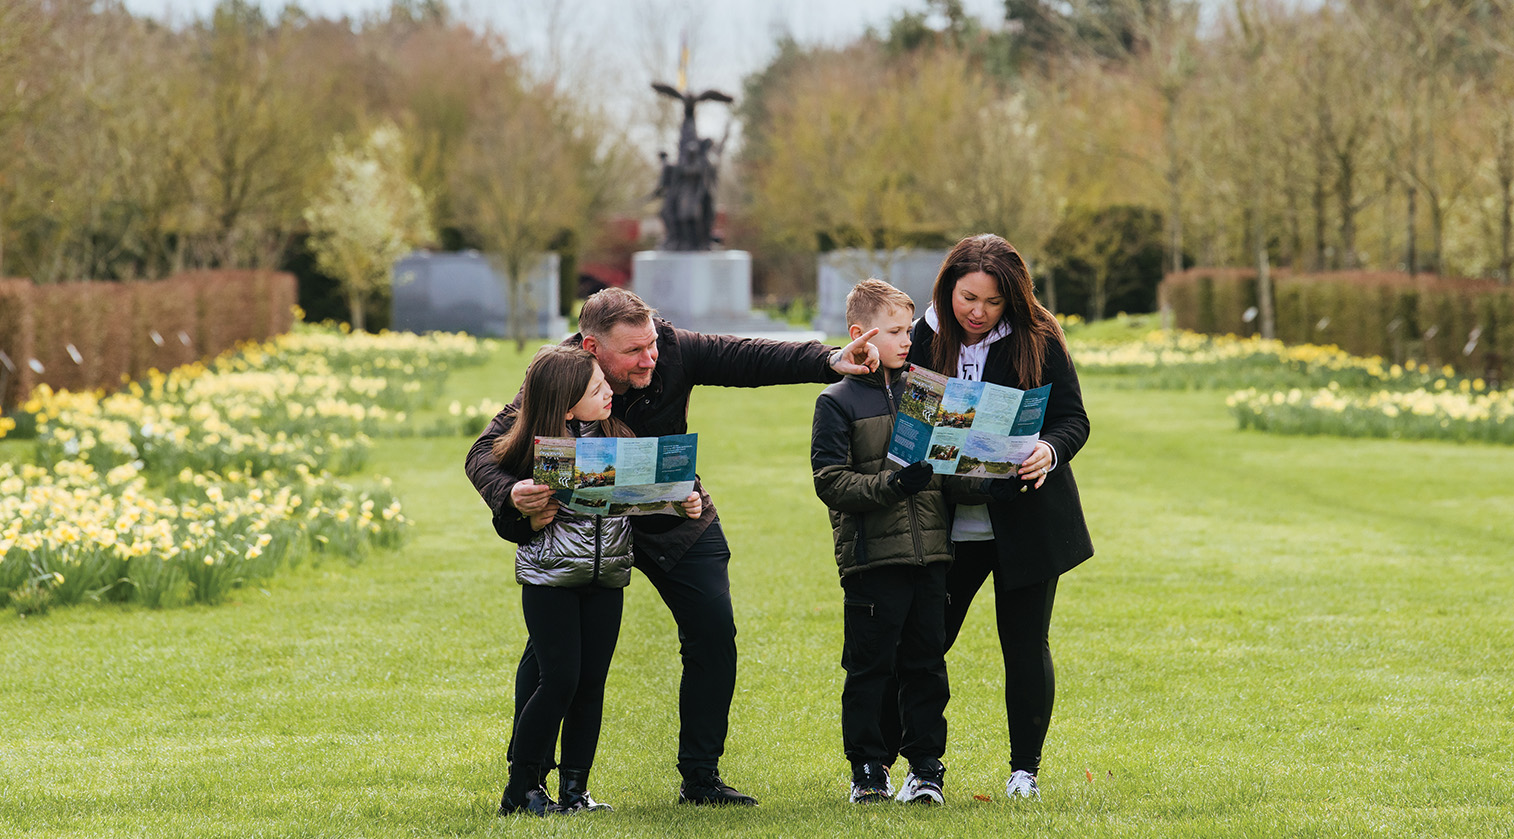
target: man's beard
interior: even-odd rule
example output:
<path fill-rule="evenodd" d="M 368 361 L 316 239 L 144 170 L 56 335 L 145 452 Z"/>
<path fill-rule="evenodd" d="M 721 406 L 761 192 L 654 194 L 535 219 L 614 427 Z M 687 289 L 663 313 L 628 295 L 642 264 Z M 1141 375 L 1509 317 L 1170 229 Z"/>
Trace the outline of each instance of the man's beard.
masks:
<path fill-rule="evenodd" d="M 607 380 L 611 386 L 612 390 L 617 393 L 624 393 L 626 390 L 643 388 L 650 384 L 651 370 L 644 373 L 635 373 L 631 374 L 626 378 L 618 381 L 607 377 Z M 639 375 L 643 380 L 639 385 L 635 380 Z"/>

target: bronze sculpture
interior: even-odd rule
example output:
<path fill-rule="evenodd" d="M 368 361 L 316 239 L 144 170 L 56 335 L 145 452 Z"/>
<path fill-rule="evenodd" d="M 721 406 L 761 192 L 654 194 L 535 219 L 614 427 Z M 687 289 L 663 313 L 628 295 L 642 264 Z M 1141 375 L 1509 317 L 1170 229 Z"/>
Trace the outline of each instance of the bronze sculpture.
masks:
<path fill-rule="evenodd" d="M 715 218 L 714 197 L 718 174 L 716 161 L 711 160 L 712 140 L 697 136 L 694 117 L 696 104 L 702 101 L 734 102 L 733 97 L 712 88 L 695 94 L 691 91 L 681 91 L 669 84 L 654 82 L 651 87 L 658 92 L 683 102 L 684 117 L 681 125 L 676 162 L 670 162 L 666 153 L 660 153 L 662 168 L 655 196 L 661 197 L 663 203 L 660 215 L 667 230 L 662 249 L 676 251 L 708 251 L 714 242 L 713 227 Z M 720 147 L 713 149 L 718 156 Z"/>

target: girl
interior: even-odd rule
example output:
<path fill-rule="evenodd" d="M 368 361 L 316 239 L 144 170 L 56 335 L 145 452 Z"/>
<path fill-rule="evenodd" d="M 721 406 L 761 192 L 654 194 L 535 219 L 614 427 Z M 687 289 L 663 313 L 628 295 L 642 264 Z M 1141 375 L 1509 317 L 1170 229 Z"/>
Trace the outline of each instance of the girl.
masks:
<path fill-rule="evenodd" d="M 501 799 L 501 815 L 521 811 L 540 816 L 548 813 L 611 809 L 591 798 L 586 787 L 600 732 L 605 683 L 621 621 L 623 588 L 628 584 L 633 561 L 630 520 L 559 510 L 555 503 L 530 519 L 535 535 L 516 550 L 516 581 L 522 585 L 522 609 L 540 667 L 540 680 L 519 714 L 513 731 L 509 780 Z M 518 416 L 510 431 L 496 441 L 492 454 L 513 474 L 531 474 L 535 437 L 633 436 L 623 422 L 611 416 L 612 391 L 592 354 L 580 348 L 550 345 L 537 352 L 526 373 Z M 559 729 L 563 732 L 558 803 L 551 800 L 545 786 Z M 696 492 L 682 506 L 690 517 L 699 517 L 702 504 Z"/>
<path fill-rule="evenodd" d="M 1036 779 L 1053 703 L 1054 679 L 1048 631 L 1058 577 L 1094 553 L 1069 463 L 1088 439 L 1089 421 L 1083 407 L 1079 384 L 1060 328 L 1053 315 L 1036 300 L 1030 275 L 1019 253 L 1001 237 L 987 234 L 962 240 L 948 254 L 935 281 L 931 305 L 915 327 L 909 361 L 951 376 L 1027 389 L 1052 384 L 1040 439 L 1032 455 L 1019 467 L 1019 475 L 1035 492 L 1019 494 L 1013 503 L 994 499 L 985 505 L 956 507 L 951 532 L 955 558 L 947 577 L 946 647 L 953 645 L 974 595 L 989 576 L 993 577 L 997 626 L 1006 675 L 1005 696 L 1011 747 L 1011 776 L 1006 785 L 1007 797 L 1040 798 Z"/>

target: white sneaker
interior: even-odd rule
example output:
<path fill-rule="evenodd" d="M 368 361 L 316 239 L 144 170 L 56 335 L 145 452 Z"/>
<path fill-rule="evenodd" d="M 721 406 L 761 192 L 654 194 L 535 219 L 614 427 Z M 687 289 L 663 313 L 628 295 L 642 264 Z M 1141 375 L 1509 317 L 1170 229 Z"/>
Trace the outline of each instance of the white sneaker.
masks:
<path fill-rule="evenodd" d="M 944 772 L 944 768 L 934 775 L 918 775 L 912 771 L 908 776 L 894 800 L 904 803 L 937 804 L 944 804 L 944 794 L 942 785 Z"/>
<path fill-rule="evenodd" d="M 1014 772 L 1006 784 L 1005 793 L 1009 799 L 1022 798 L 1039 800 L 1040 796 L 1036 776 L 1023 770 L 1019 770 Z"/>

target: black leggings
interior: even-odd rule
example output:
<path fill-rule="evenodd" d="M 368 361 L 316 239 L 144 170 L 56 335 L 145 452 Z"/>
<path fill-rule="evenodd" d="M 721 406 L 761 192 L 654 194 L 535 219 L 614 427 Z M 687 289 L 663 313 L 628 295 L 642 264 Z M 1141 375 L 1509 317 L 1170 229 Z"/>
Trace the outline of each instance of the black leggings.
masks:
<path fill-rule="evenodd" d="M 730 549 L 717 519 L 671 567 L 664 568 L 650 561 L 637 560 L 636 567 L 646 575 L 670 610 L 676 624 L 683 668 L 678 701 L 680 720 L 678 768 L 686 776 L 703 769 L 717 770 L 724 748 L 736 679 L 737 653 L 728 568 Z M 534 633 L 527 643 L 517 670 L 515 703 L 517 721 L 539 679 Z M 508 758 L 513 762 L 517 743 L 512 737 Z M 563 765 L 568 765 L 566 748 Z"/>
<path fill-rule="evenodd" d="M 536 657 L 538 679 L 518 713 L 511 741 L 512 767 L 551 768 L 559 728 L 562 733 L 562 767 L 586 772 L 592 767 L 600 731 L 607 674 L 618 638 L 623 606 L 623 589 L 588 586 L 570 588 L 529 585 L 522 586 L 522 609 Z M 530 688 L 517 684 L 518 697 Z"/>
<path fill-rule="evenodd" d="M 1040 767 L 1041 753 L 1048 731 L 1055 691 L 1053 663 L 1049 645 L 1049 630 L 1057 582 L 1057 577 L 1012 589 L 1000 584 L 998 549 L 993 541 L 954 542 L 955 556 L 947 577 L 946 646 L 949 651 L 958 636 L 972 599 L 989 575 L 993 574 L 997 626 L 1005 672 L 1005 700 L 1011 749 L 1011 769 L 1037 773 Z"/>

